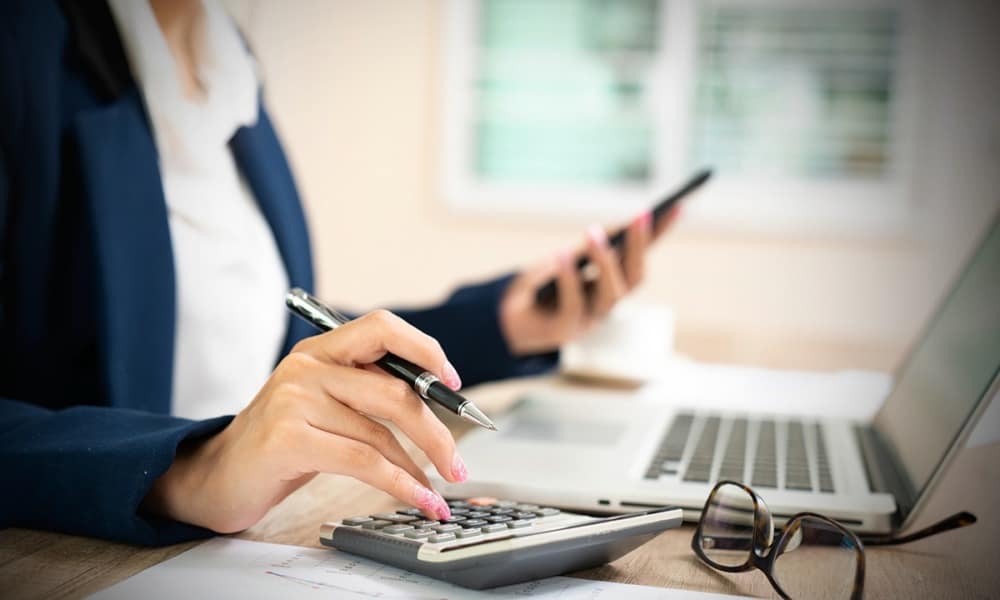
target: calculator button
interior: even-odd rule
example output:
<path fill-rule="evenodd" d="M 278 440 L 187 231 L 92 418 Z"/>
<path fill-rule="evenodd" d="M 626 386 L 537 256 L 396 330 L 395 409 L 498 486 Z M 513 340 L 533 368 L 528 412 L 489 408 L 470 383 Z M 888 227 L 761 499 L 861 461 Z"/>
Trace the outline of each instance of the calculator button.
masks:
<path fill-rule="evenodd" d="M 452 508 L 468 508 L 470 505 L 470 503 L 465 501 L 456 500 L 452 501 L 448 501 L 447 504 Z"/>
<path fill-rule="evenodd" d="M 462 529 L 455 532 L 459 538 L 467 538 L 476 536 L 481 535 L 481 531 L 477 528 L 468 528 L 466 529 Z"/>
<path fill-rule="evenodd" d="M 500 500 L 495 503 L 497 507 L 506 508 L 511 508 L 517 505 L 518 503 L 513 501 L 505 500 Z"/>
<path fill-rule="evenodd" d="M 453 515 L 464 515 L 471 511 L 470 510 L 469 508 L 457 507 L 452 507 L 450 510 Z"/>
<path fill-rule="evenodd" d="M 421 539 L 429 537 L 435 533 L 435 532 L 429 529 L 415 529 L 410 531 L 405 532 L 405 537 L 412 539 Z"/>
<path fill-rule="evenodd" d="M 468 504 L 475 506 L 491 506 L 497 502 L 497 498 L 487 497 L 476 497 L 468 499 Z"/>
<path fill-rule="evenodd" d="M 441 520 L 441 523 L 446 524 L 456 523 L 462 521 L 466 520 L 466 517 L 459 515 L 454 515 L 446 519 Z"/>
<path fill-rule="evenodd" d="M 434 535 L 429 538 L 429 541 L 433 543 L 443 542 L 455 540 L 456 538 L 454 533 L 442 533 L 440 534 Z"/>
<path fill-rule="evenodd" d="M 485 511 L 470 511 L 464 515 L 469 519 L 473 519 L 485 517 L 490 515 L 492 513 Z"/>
<path fill-rule="evenodd" d="M 523 511 L 521 512 L 538 510 L 540 508 L 538 505 L 528 504 L 519 504 L 514 507 L 517 511 Z"/>
<path fill-rule="evenodd" d="M 488 521 L 481 519 L 471 519 L 464 521 L 460 524 L 464 527 L 480 527 L 487 524 Z"/>
<path fill-rule="evenodd" d="M 494 516 L 485 517 L 485 520 L 494 523 L 502 523 L 513 520 L 510 516 L 504 515 L 498 515 Z"/>
<path fill-rule="evenodd" d="M 398 515 L 399 514 L 412 516 L 420 518 L 423 514 L 422 510 L 418 508 L 408 508 L 406 509 L 402 509 L 397 511 Z"/>
<path fill-rule="evenodd" d="M 408 515 L 396 513 L 377 513 L 370 516 L 375 519 L 390 521 L 397 523 L 406 523 L 412 521 L 418 520 L 416 517 Z"/>
<path fill-rule="evenodd" d="M 531 521 L 527 520 L 514 520 L 507 523 L 506 522 L 506 526 L 511 529 L 515 529 L 527 527 L 531 526 Z"/>
<path fill-rule="evenodd" d="M 418 521 L 413 521 L 406 523 L 417 529 L 428 527 L 434 525 L 438 525 L 439 523 L 438 521 L 422 520 L 416 520 Z"/>
<path fill-rule="evenodd" d="M 443 533 L 455 531 L 461 528 L 459 525 L 451 524 L 442 524 L 444 525 L 433 526 L 429 528 L 439 533 Z"/>
<path fill-rule="evenodd" d="M 493 508 L 489 511 L 495 515 L 511 514 L 515 512 L 514 508 L 505 507 L 503 508 Z"/>
<path fill-rule="evenodd" d="M 401 534 L 414 528 L 410 525 L 404 524 L 398 524 L 383 528 L 382 531 L 384 533 L 394 535 Z"/>
<path fill-rule="evenodd" d="M 543 508 L 533 511 L 535 515 L 541 517 L 552 516 L 560 513 L 560 510 L 555 508 L 550 508 L 546 507 L 548 508 Z"/>
<path fill-rule="evenodd" d="M 345 519 L 342 522 L 343 525 L 348 526 L 358 526 L 373 520 L 372 518 L 363 516 L 353 517 Z"/>
<path fill-rule="evenodd" d="M 507 528 L 504 523 L 493 523 L 481 528 L 482 533 L 491 533 L 499 531 L 505 531 Z"/>
<path fill-rule="evenodd" d="M 532 512 L 517 512 L 510 515 L 517 519 L 524 520 L 528 520 L 535 519 L 536 515 Z"/>
<path fill-rule="evenodd" d="M 369 529 L 374 530 L 381 529 L 392 524 L 390 521 L 382 520 L 373 520 L 362 524 L 362 529 Z"/>

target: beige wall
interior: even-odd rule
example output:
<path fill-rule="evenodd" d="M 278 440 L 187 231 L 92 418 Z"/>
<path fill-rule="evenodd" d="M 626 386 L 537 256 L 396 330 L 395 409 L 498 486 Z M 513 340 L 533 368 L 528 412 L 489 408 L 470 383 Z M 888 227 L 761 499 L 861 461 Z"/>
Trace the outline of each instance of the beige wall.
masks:
<path fill-rule="evenodd" d="M 442 2 L 407 0 L 261 2 L 233 0 L 229 5 L 247 32 L 261 64 L 267 102 L 287 148 L 311 221 L 320 295 L 354 308 L 434 301 L 455 285 L 538 259 L 578 240 L 585 224 L 538 219 L 489 219 L 449 213 L 440 195 L 437 178 L 441 128 Z M 672 305 L 678 314 L 680 348 L 696 355 L 707 353 L 739 360 L 752 355 L 764 363 L 772 345 L 830 339 L 859 349 L 855 366 L 890 367 L 927 314 L 982 221 L 997 205 L 995 174 L 983 165 L 1000 164 L 1000 124 L 993 116 L 982 139 L 966 140 L 961 132 L 982 129 L 983 122 L 970 122 L 968 114 L 996 102 L 995 86 L 986 94 L 940 94 L 941 82 L 978 82 L 993 75 L 987 64 L 951 68 L 967 60 L 961 52 L 986 50 L 994 35 L 970 7 L 996 14 L 987 1 L 957 9 L 933 9 L 935 25 L 942 30 L 921 61 L 933 76 L 920 105 L 935 116 L 924 121 L 927 135 L 952 142 L 917 152 L 929 168 L 921 170 L 928 190 L 949 193 L 969 189 L 971 197 L 942 203 L 938 194 L 920 201 L 928 206 L 915 237 L 880 240 L 780 238 L 718 232 L 681 226 L 651 252 L 648 280 L 639 297 Z M 824 364 L 823 359 L 804 352 L 798 366 Z"/>

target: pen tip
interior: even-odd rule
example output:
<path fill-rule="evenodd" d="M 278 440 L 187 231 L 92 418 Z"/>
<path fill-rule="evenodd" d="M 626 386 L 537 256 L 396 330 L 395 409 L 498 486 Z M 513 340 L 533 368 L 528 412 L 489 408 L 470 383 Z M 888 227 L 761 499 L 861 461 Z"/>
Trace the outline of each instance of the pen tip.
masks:
<path fill-rule="evenodd" d="M 462 418 L 479 426 L 492 431 L 497 431 L 497 429 L 493 422 L 477 407 L 470 402 L 463 406 L 459 414 Z"/>

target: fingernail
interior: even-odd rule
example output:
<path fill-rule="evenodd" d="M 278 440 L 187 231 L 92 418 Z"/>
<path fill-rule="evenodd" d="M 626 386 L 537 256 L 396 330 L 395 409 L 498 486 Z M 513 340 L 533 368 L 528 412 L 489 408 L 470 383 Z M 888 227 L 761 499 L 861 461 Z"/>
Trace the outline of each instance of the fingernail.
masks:
<path fill-rule="evenodd" d="M 446 519 L 451 516 L 450 509 L 442 497 L 433 491 L 419 484 L 415 484 L 415 499 L 414 504 L 430 516 L 437 519 Z"/>
<path fill-rule="evenodd" d="M 446 362 L 443 368 L 444 383 L 453 390 L 458 391 L 462 386 L 462 382 L 455 368 L 450 362 Z"/>
<path fill-rule="evenodd" d="M 652 223 L 652 215 L 651 211 L 647 210 L 640 215 L 640 221 L 643 227 L 650 230 Z"/>
<path fill-rule="evenodd" d="M 441 520 L 447 519 L 452 516 L 450 508 L 444 498 L 439 493 L 435 493 L 437 497 L 438 501 L 437 511 L 438 519 Z"/>
<path fill-rule="evenodd" d="M 453 457 L 452 466 L 452 476 L 459 482 L 463 482 L 467 480 L 468 476 L 467 468 L 459 454 L 456 452 Z"/>
<path fill-rule="evenodd" d="M 587 234 L 591 241 L 598 246 L 605 246 L 607 243 L 607 236 L 605 230 L 599 225 L 595 224 L 588 227 Z"/>

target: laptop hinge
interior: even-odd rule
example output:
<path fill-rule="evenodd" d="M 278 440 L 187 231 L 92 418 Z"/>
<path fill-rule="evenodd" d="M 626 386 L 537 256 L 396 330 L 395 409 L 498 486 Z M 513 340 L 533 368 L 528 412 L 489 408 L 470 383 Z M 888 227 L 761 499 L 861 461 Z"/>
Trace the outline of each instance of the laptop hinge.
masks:
<path fill-rule="evenodd" d="M 862 454 L 864 465 L 870 488 L 873 492 L 886 493 L 894 496 L 897 506 L 897 511 L 894 519 L 897 524 L 911 512 L 916 500 L 916 493 L 894 455 L 877 431 L 869 424 L 859 424 L 854 427 L 857 442 Z"/>

